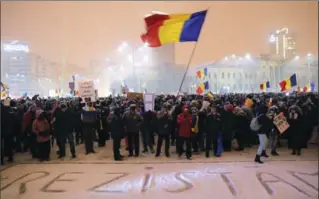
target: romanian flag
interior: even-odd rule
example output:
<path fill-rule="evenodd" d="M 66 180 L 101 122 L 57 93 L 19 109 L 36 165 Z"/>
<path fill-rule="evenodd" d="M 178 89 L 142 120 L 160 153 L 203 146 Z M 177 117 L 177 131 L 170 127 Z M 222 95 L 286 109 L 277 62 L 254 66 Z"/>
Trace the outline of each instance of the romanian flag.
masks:
<path fill-rule="evenodd" d="M 202 79 L 202 78 L 206 77 L 208 73 L 207 68 L 203 68 L 205 69 L 201 69 L 196 72 L 198 78 Z"/>
<path fill-rule="evenodd" d="M 260 89 L 263 90 L 267 90 L 265 89 L 270 88 L 270 82 L 268 81 L 262 84 L 260 84 Z"/>
<path fill-rule="evenodd" d="M 314 83 L 310 83 L 312 84 L 308 84 L 303 88 L 303 92 L 314 92 L 315 88 L 315 87 Z"/>
<path fill-rule="evenodd" d="M 296 74 L 293 74 L 291 77 L 285 80 L 284 80 L 281 82 L 279 84 L 281 88 L 281 91 L 285 91 L 297 85 L 297 81 Z"/>
<path fill-rule="evenodd" d="M 212 92 L 208 92 L 207 95 L 207 97 L 211 100 L 215 98 Z"/>
<path fill-rule="evenodd" d="M 158 47 L 168 43 L 185 42 L 191 42 L 198 41 L 202 26 L 205 20 L 207 10 L 201 11 L 189 14 L 169 14 L 171 15 L 163 14 L 154 14 L 145 18 L 144 20 L 146 25 L 147 32 L 141 36 L 142 41 L 148 44 L 149 47 Z"/>
<path fill-rule="evenodd" d="M 311 82 L 310 87 L 311 92 L 315 92 L 315 85 L 316 84 L 312 83 Z"/>
<path fill-rule="evenodd" d="M 204 83 L 200 83 L 197 88 L 196 92 L 199 96 L 200 95 L 205 91 L 205 84 Z"/>
<path fill-rule="evenodd" d="M 209 83 L 210 82 L 206 81 L 204 83 L 204 89 L 207 90 L 209 89 Z"/>

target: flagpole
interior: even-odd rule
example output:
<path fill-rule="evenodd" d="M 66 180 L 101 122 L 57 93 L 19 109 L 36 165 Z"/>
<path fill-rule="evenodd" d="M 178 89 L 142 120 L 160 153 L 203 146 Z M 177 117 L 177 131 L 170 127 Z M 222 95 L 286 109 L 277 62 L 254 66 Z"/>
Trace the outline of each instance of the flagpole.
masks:
<path fill-rule="evenodd" d="M 183 76 L 179 89 L 177 93 L 177 97 L 178 96 L 181 90 L 183 84 L 185 80 L 185 78 L 189 69 L 191 63 L 195 53 L 197 46 L 199 42 L 202 31 L 205 24 L 205 22 L 207 18 L 209 12 L 210 6 L 207 10 L 203 25 L 202 24 L 201 30 L 199 34 L 199 37 L 197 41 L 194 45 L 191 55 L 186 67 L 186 70 Z"/>

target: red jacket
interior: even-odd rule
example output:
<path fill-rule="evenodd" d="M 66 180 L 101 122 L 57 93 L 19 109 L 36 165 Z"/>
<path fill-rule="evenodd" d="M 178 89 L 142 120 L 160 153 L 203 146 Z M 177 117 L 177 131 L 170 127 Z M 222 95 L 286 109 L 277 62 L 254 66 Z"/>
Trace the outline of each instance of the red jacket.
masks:
<path fill-rule="evenodd" d="M 189 138 L 192 136 L 192 115 L 190 114 L 185 115 L 184 113 L 180 114 L 179 114 L 177 118 L 178 132 L 178 136 L 182 137 Z"/>

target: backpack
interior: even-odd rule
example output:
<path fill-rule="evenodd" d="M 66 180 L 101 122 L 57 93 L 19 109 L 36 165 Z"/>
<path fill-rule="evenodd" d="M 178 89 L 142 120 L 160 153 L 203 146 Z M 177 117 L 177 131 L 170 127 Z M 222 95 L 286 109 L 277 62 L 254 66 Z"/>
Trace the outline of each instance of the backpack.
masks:
<path fill-rule="evenodd" d="M 262 127 L 261 126 L 258 121 L 258 117 L 254 117 L 251 121 L 250 125 L 250 129 L 255 132 L 260 131 L 258 130 Z"/>

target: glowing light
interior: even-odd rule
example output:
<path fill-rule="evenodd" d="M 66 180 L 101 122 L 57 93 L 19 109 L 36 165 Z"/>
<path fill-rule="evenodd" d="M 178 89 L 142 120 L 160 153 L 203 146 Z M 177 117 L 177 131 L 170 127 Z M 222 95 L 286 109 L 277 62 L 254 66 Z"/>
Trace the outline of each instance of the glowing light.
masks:
<path fill-rule="evenodd" d="M 294 60 L 299 60 L 300 58 L 300 56 L 295 56 Z"/>
<path fill-rule="evenodd" d="M 232 54 L 232 58 L 235 58 L 237 56 L 234 54 Z"/>
<path fill-rule="evenodd" d="M 227 56 L 223 59 L 228 60 L 228 57 Z"/>
<path fill-rule="evenodd" d="M 3 50 L 7 52 L 11 52 L 20 51 L 28 53 L 30 51 L 28 46 L 27 45 L 14 43 L 15 44 L 9 43 L 11 44 L 5 43 L 3 46 Z"/>
<path fill-rule="evenodd" d="M 246 59 L 250 60 L 251 58 L 251 56 L 248 52 L 245 56 Z"/>
<path fill-rule="evenodd" d="M 310 57 L 313 55 L 310 53 L 308 53 L 307 56 Z"/>
<path fill-rule="evenodd" d="M 269 42 L 272 43 L 276 41 L 276 36 L 275 38 L 274 34 L 271 34 L 269 38 Z"/>

